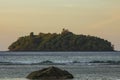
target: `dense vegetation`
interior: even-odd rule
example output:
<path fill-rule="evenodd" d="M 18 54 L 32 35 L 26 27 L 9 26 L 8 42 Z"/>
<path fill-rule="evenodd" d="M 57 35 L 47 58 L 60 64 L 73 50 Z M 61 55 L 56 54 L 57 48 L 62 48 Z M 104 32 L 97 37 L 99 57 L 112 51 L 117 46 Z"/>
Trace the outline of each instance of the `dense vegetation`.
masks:
<path fill-rule="evenodd" d="M 9 46 L 9 50 L 12 51 L 113 51 L 114 49 L 113 45 L 108 41 L 97 37 L 91 36 L 87 35 L 89 36 L 83 35 L 77 35 L 69 31 L 70 30 L 63 29 L 63 30 L 60 34 L 52 33 L 54 34 L 49 33 L 45 34 L 46 33 L 39 33 L 39 35 L 34 35 L 34 34 L 32 31 L 29 36 L 20 37 L 18 40 Z"/>

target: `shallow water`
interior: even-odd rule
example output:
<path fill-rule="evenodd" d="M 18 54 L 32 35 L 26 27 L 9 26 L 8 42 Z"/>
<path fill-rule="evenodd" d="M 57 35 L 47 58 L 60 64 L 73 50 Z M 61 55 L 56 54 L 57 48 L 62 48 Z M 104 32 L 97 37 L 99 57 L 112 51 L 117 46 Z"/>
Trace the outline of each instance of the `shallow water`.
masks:
<path fill-rule="evenodd" d="M 102 61 L 108 60 L 119 61 L 120 59 L 120 52 L 53 52 L 55 53 L 49 52 L 0 52 L 0 62 L 3 62 L 0 65 L 0 80 L 28 80 L 25 77 L 31 72 L 37 70 L 50 66 L 56 66 L 63 69 L 67 70 L 74 75 L 75 78 L 72 80 L 119 80 L 120 78 L 120 65 L 114 65 L 96 64 L 84 63 L 74 64 L 69 62 L 76 61 L 87 62 L 95 60 L 104 60 Z M 66 63 L 68 64 L 57 65 L 51 64 L 51 65 L 46 64 L 44 65 L 40 64 L 34 65 L 29 65 L 30 63 L 34 63 L 43 61 L 47 60 L 48 60 L 59 63 Z M 13 62 L 17 64 L 12 65 L 14 64 L 9 65 L 3 64 L 5 62 Z M 22 65 L 18 63 L 25 63 L 25 65 Z"/>
<path fill-rule="evenodd" d="M 72 80 L 113 80 L 120 79 L 120 66 L 116 65 L 95 66 L 72 66 L 72 65 L 70 66 L 66 65 L 68 66 L 62 65 L 57 65 L 57 67 L 67 70 L 74 75 L 75 78 Z M 0 68 L 0 80 L 26 80 L 25 78 L 30 72 L 44 68 L 44 67 L 48 67 L 48 65 L 31 65 L 33 66 L 29 65 L 11 65 L 5 66 L 7 65 L 1 65 Z"/>

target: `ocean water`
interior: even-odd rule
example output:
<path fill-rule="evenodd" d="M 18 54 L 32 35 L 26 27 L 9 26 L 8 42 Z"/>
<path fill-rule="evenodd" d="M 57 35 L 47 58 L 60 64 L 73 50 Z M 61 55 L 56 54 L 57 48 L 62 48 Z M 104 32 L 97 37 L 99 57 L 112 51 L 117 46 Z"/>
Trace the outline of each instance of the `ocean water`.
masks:
<path fill-rule="evenodd" d="M 0 52 L 0 80 L 29 80 L 25 78 L 30 72 L 38 70 L 46 67 L 53 66 L 60 67 L 58 68 L 64 69 L 68 71 L 73 74 L 75 78 L 71 80 L 120 80 L 120 64 L 112 64 L 94 63 L 90 63 L 88 62 L 95 61 L 120 61 L 120 52 Z"/>

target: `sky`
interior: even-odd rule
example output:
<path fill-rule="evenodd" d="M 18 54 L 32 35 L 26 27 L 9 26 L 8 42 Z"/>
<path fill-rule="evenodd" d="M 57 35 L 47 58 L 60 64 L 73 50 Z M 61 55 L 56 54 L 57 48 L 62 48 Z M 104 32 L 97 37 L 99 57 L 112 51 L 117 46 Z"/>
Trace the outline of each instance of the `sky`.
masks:
<path fill-rule="evenodd" d="M 109 41 L 115 46 L 115 50 L 119 50 L 120 52 L 120 0 L 0 0 L 0 51 L 4 51 L 8 50 L 8 46 L 22 36 L 29 35 L 30 32 L 34 32 L 35 34 L 39 34 L 40 32 L 49 33 L 47 32 L 54 33 L 60 33 L 64 27 L 65 28 L 68 29 L 73 32 L 77 34 L 82 34 L 96 36 L 102 38 L 103 38 Z"/>

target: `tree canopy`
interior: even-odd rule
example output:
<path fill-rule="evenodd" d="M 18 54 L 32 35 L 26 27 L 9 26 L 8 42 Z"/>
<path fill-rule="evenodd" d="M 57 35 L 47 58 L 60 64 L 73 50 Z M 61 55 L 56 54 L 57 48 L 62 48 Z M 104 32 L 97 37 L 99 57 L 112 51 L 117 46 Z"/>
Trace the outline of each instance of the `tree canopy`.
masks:
<path fill-rule="evenodd" d="M 63 29 L 63 30 L 60 34 L 54 33 L 39 33 L 38 35 L 34 35 L 34 33 L 32 32 L 27 36 L 21 37 L 16 41 L 10 45 L 8 49 L 11 51 L 114 51 L 114 47 L 111 43 L 111 42 L 108 41 L 100 38 L 88 35 L 78 35 L 71 32 L 69 30 Z"/>

